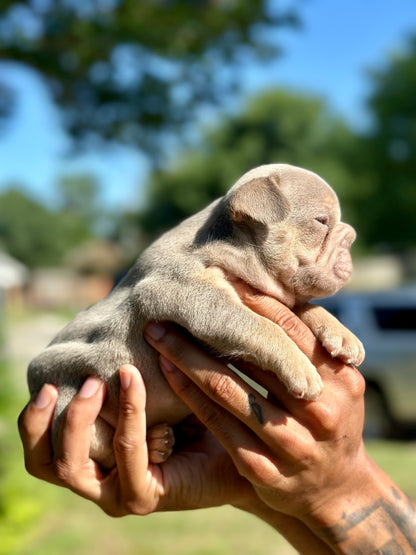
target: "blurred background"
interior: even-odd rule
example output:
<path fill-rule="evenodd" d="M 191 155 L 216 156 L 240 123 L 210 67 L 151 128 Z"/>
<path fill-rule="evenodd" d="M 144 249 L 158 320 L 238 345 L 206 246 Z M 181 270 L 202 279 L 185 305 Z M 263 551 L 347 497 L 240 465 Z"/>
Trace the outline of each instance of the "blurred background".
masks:
<path fill-rule="evenodd" d="M 133 260 L 154 237 L 225 192 L 238 176 L 256 165 L 275 162 L 293 163 L 317 172 L 333 186 L 340 198 L 344 217 L 359 233 L 354 248 L 355 273 L 347 292 L 331 300 L 329 307 L 364 340 L 368 355 L 363 370 L 368 382 L 366 438 L 369 452 L 415 500 L 416 431 L 416 247 L 416 7 L 413 0 L 337 0 L 2 0 L 0 4 L 0 554 L 131 553 L 226 554 L 295 553 L 275 532 L 251 518 L 227 508 L 191 513 L 111 520 L 93 506 L 70 493 L 37 481 L 25 473 L 16 427 L 17 416 L 27 400 L 25 375 L 27 363 L 77 311 L 104 297 Z"/>

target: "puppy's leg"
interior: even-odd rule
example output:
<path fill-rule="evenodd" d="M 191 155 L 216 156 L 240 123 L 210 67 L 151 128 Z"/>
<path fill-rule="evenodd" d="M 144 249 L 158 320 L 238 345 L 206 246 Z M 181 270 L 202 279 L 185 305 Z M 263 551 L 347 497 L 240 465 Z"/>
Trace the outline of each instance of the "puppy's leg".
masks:
<path fill-rule="evenodd" d="M 147 440 L 149 459 L 150 463 L 154 464 L 158 464 L 166 461 L 172 452 L 175 441 L 173 429 L 169 425 L 162 423 L 163 424 L 158 424 L 147 430 Z"/>
<path fill-rule="evenodd" d="M 158 314 L 160 320 L 168 320 L 173 321 L 187 329 L 191 334 L 213 348 L 221 355 L 244 359 L 264 369 L 274 372 L 294 396 L 312 400 L 318 397 L 322 389 L 322 381 L 317 371 L 308 359 L 278 326 L 269 320 L 258 315 L 244 306 L 232 287 L 225 281 L 220 288 L 217 281 L 213 287 L 208 280 L 195 282 L 195 281 L 178 284 L 168 281 L 162 284 L 158 282 L 158 288 L 163 287 L 163 297 L 155 291 L 146 290 L 143 286 L 140 294 L 145 294 L 147 299 L 146 308 L 152 304 L 152 314 Z"/>
<path fill-rule="evenodd" d="M 333 316 L 321 306 L 308 304 L 298 307 L 295 311 L 302 321 L 309 327 L 325 348 L 333 357 L 337 357 L 347 363 L 351 363 L 358 366 L 363 362 L 365 355 L 364 347 L 359 339 Z"/>

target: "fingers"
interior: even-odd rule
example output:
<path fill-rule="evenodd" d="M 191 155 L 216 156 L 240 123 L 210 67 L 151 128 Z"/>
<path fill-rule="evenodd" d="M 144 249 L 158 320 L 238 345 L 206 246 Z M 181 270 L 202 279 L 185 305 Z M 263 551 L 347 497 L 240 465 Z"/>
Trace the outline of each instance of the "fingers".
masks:
<path fill-rule="evenodd" d="M 338 403 L 337 395 L 349 396 L 354 400 L 362 399 L 365 387 L 365 380 L 355 367 L 343 363 L 337 359 L 332 359 L 310 330 L 297 316 L 284 305 L 275 299 L 262 294 L 241 281 L 235 281 L 233 285 L 244 304 L 257 313 L 271 320 L 282 328 L 286 333 L 308 357 L 318 370 L 324 382 L 324 390 L 317 403 L 307 403 L 308 411 L 314 413 L 325 405 L 326 400 L 331 396 Z M 286 395 L 282 396 L 282 388 L 275 391 L 277 397 L 290 405 L 290 409 L 295 411 L 297 407 L 302 407 L 302 403 L 292 399 Z M 321 421 L 327 420 L 322 415 Z"/>
<path fill-rule="evenodd" d="M 251 481 L 259 482 L 278 472 L 277 465 L 272 462 L 275 452 L 269 450 L 267 444 L 262 442 L 257 435 L 262 438 L 266 435 L 260 426 L 257 416 L 250 417 L 245 411 L 247 401 L 241 406 L 233 402 L 227 407 L 240 415 L 241 421 L 221 405 L 227 405 L 220 394 L 214 402 L 202 390 L 200 381 L 196 380 L 197 386 L 167 359 L 161 357 L 160 362 L 161 368 L 169 384 L 178 395 L 191 409 L 198 418 L 215 436 L 219 442 L 227 451 L 240 475 L 247 478 Z M 258 435 L 243 423 L 245 419 L 250 420 L 251 428 L 258 429 Z M 205 389 L 209 391 L 209 384 Z"/>
<path fill-rule="evenodd" d="M 23 444 L 26 468 L 29 473 L 36 477 L 53 483 L 57 482 L 52 465 L 53 455 L 49 431 L 58 396 L 58 391 L 53 385 L 45 384 L 34 401 L 28 404 L 19 417 L 18 423 L 19 433 Z"/>
<path fill-rule="evenodd" d="M 165 376 L 176 393 L 217 437 L 226 448 L 222 434 L 227 434 L 225 423 L 229 412 L 245 424 L 270 447 L 291 451 L 290 446 L 291 437 L 297 436 L 297 454 L 301 453 L 304 444 L 310 434 L 322 439 L 343 434 L 340 424 L 344 409 L 349 408 L 352 403 L 356 404 L 357 422 L 363 418 L 363 406 L 362 391 L 359 387 L 351 388 L 349 373 L 358 374 L 353 368 L 341 365 L 342 369 L 348 379 L 344 379 L 345 384 L 332 369 L 326 369 L 324 392 L 316 402 L 309 402 L 291 397 L 273 374 L 258 369 L 250 372 L 250 376 L 271 392 L 270 402 L 261 397 L 220 362 L 210 357 L 185 337 L 172 325 L 164 324 L 160 333 L 160 324 L 156 329 L 159 333 L 151 337 L 148 333 L 156 331 L 152 324 L 146 329 L 146 338 L 156 349 L 172 362 L 196 384 L 197 389 L 187 380 L 181 382 L 179 377 Z M 218 403 L 225 410 L 219 411 Z M 198 387 L 205 395 L 198 393 Z M 207 395 L 214 403 L 208 402 Z"/>
<path fill-rule="evenodd" d="M 145 412 L 146 396 L 144 384 L 139 371 L 131 365 L 126 365 L 120 368 L 120 390 L 119 417 L 114 439 L 114 448 L 117 465 L 110 472 L 104 473 L 95 461 L 90 458 L 90 450 L 93 426 L 101 410 L 106 392 L 105 384 L 97 377 L 88 377 L 79 392 L 66 409 L 60 428 L 54 455 L 52 451 L 50 429 L 58 394 L 55 387 L 48 385 L 44 386 L 36 400 L 25 408 L 19 418 L 19 430 L 24 447 L 26 463 L 29 472 L 38 477 L 68 488 L 98 504 L 104 511 L 113 516 L 121 516 L 127 514 L 146 514 L 154 510 L 163 493 L 161 473 L 158 467 L 148 468 L 148 451 L 146 441 L 146 423 Z"/>
<path fill-rule="evenodd" d="M 289 309 L 275 298 L 265 295 L 254 289 L 244 282 L 240 281 L 231 282 L 243 303 L 249 308 L 258 314 L 272 321 L 282 328 L 285 332 L 298 346 L 309 358 L 313 354 L 315 345 L 315 339 L 313 334 L 309 328 Z"/>
<path fill-rule="evenodd" d="M 114 439 L 114 446 L 120 483 L 122 492 L 122 497 L 128 505 L 130 499 L 135 502 L 141 499 L 143 492 L 143 484 L 145 483 L 148 470 L 148 450 L 146 440 L 146 417 L 145 413 L 146 395 L 145 386 L 141 375 L 137 369 L 131 365 L 123 365 L 120 370 L 120 384 L 119 419 Z M 134 512 L 138 512 L 136 507 Z"/>
<path fill-rule="evenodd" d="M 170 359 L 161 358 L 160 363 L 166 378 L 173 389 L 198 417 L 215 435 L 233 457 L 232 451 L 242 445 L 250 445 L 252 449 L 259 446 L 258 438 L 262 439 L 265 444 L 274 447 L 278 442 L 284 449 L 289 434 L 297 434 L 300 443 L 306 432 L 287 412 L 272 404 L 255 391 L 226 366 L 208 355 L 183 336 L 173 326 L 165 325 L 165 334 L 156 339 L 149 337 L 148 332 L 152 333 L 151 326 L 146 331 L 148 340 L 155 348 Z M 192 381 L 174 370 L 176 364 Z M 277 429 L 276 425 L 282 423 L 286 425 Z M 173 361 L 174 367 L 169 361 Z"/>
<path fill-rule="evenodd" d="M 149 335 L 154 328 L 151 324 L 146 331 L 146 338 L 159 352 L 163 354 L 186 374 L 214 400 L 224 403 L 228 411 L 240 416 L 249 414 L 250 410 L 247 399 L 252 389 L 239 378 L 221 362 L 211 357 L 185 337 L 173 326 L 169 325 L 162 327 L 158 325 L 156 329 L 163 329 L 165 333 L 160 337 L 155 339 Z M 197 394 L 186 379 L 182 395 L 192 396 L 185 390 L 188 386 L 193 395 Z M 162 358 L 163 369 L 168 372 L 170 368 L 168 360 Z"/>
<path fill-rule="evenodd" d="M 103 475 L 98 465 L 89 457 L 92 434 L 92 427 L 102 407 L 106 392 L 105 384 L 97 377 L 88 377 L 78 393 L 66 409 L 60 428 L 55 453 L 54 467 L 56 476 L 62 484 L 84 497 L 95 501 L 99 498 L 101 489 L 100 485 Z"/>
<path fill-rule="evenodd" d="M 79 392 L 69 405 L 65 412 L 60 429 L 58 441 L 56 449 L 56 457 L 59 461 L 58 464 L 63 464 L 70 456 L 71 466 L 83 466 L 89 459 L 89 455 L 91 439 L 92 427 L 103 405 L 105 394 L 105 387 L 103 382 L 97 377 L 89 377 L 85 381 Z"/>

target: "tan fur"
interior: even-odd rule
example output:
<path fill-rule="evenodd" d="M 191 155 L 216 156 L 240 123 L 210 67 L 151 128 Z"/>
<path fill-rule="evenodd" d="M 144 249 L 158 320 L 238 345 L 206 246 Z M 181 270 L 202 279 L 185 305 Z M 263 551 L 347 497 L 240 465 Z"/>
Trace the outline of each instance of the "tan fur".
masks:
<path fill-rule="evenodd" d="M 192 335 L 211 347 L 220 355 L 245 359 L 275 373 L 291 394 L 308 399 L 317 399 L 323 386 L 316 369 L 279 327 L 244 307 L 229 281 L 239 278 L 266 294 L 279 299 L 290 307 L 301 306 L 311 299 L 332 294 L 341 288 L 351 275 L 352 267 L 349 248 L 356 235 L 351 227 L 341 222 L 338 199 L 328 184 L 312 172 L 287 165 L 272 164 L 255 168 L 241 177 L 226 195 L 164 235 L 145 251 L 124 279 L 108 297 L 77 316 L 30 365 L 28 375 L 30 392 L 35 396 L 45 382 L 54 383 L 59 387 L 60 394 L 54 422 L 55 439 L 63 412 L 88 375 L 97 374 L 107 382 L 108 395 L 96 426 L 91 456 L 105 466 L 113 464 L 111 437 L 117 421 L 118 407 L 118 369 L 122 363 L 134 363 L 143 374 L 148 394 L 146 411 L 149 426 L 164 422 L 176 424 L 190 412 L 170 389 L 159 371 L 156 354 L 142 338 L 144 326 L 150 321 L 173 321 L 187 329 Z M 361 342 L 322 309 L 304 310 L 305 319 L 329 352 L 359 365 L 364 355 Z"/>

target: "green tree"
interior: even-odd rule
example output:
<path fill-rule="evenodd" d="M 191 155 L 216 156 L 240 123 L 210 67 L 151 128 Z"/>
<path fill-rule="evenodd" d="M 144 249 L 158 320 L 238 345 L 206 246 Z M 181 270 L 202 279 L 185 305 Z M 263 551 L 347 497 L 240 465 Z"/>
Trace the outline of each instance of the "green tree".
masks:
<path fill-rule="evenodd" d="M 110 214 L 102 205 L 99 201 L 100 184 L 97 178 L 93 175 L 86 173 L 74 174 L 62 175 L 58 180 L 56 184 L 59 202 L 59 207 L 60 211 L 65 213 L 66 217 L 73 215 L 76 221 L 83 221 L 85 225 L 95 233 L 100 235 L 111 231 L 113 224 L 114 215 Z"/>
<path fill-rule="evenodd" d="M 349 221 L 354 220 L 352 208 L 361 194 L 360 179 L 355 166 L 348 163 L 353 156 L 357 138 L 344 122 L 333 114 L 321 99 L 279 90 L 270 90 L 257 95 L 248 101 L 241 113 L 223 120 L 217 126 L 205 131 L 203 139 L 197 149 L 186 151 L 175 160 L 167 170 L 153 172 L 146 205 L 140 216 L 140 226 L 151 236 L 170 227 L 224 193 L 241 174 L 255 166 L 268 163 L 289 163 L 305 167 L 318 173 L 330 183 L 340 196 Z"/>
<path fill-rule="evenodd" d="M 366 135 L 361 152 L 361 163 L 368 173 L 367 186 L 360 203 L 361 213 L 365 214 L 361 226 L 363 236 L 368 244 L 379 248 L 399 250 L 414 246 L 416 234 L 416 188 L 415 184 L 416 174 L 416 35 L 408 40 L 408 44 L 404 51 L 395 55 L 381 69 L 372 72 L 372 90 L 368 103 L 373 122 L 372 130 Z"/>
<path fill-rule="evenodd" d="M 196 109 L 205 103 L 220 104 L 239 82 L 237 69 L 243 60 L 264 58 L 278 53 L 279 49 L 270 31 L 296 24 L 298 19 L 292 10 L 281 8 L 272 9 L 266 0 L 238 0 L 217 2 L 213 0 L 54 0 L 2 0 L 0 8 L 0 59 L 20 62 L 36 68 L 47 80 L 58 104 L 64 113 L 65 124 L 74 137 L 81 139 L 93 136 L 137 144 L 149 152 L 158 152 L 162 143 L 159 133 L 172 130 L 195 118 Z M 0 98 L 0 113 L 5 112 L 6 97 Z M 0 95 L 6 90 L 0 87 Z"/>
<path fill-rule="evenodd" d="M 61 264 L 64 254 L 71 248 L 84 242 L 92 236 L 89 224 L 82 216 L 63 210 L 51 210 L 32 199 L 16 188 L 11 188 L 0 195 L 0 247 L 4 249 L 31 268 L 42 266 L 52 266 Z"/>
<path fill-rule="evenodd" d="M 99 190 L 99 183 L 96 177 L 89 174 L 72 174 L 60 176 L 57 185 L 60 201 L 60 205 L 63 210 L 68 211 L 82 215 L 86 219 L 94 219 L 99 208 L 97 202 Z"/>

